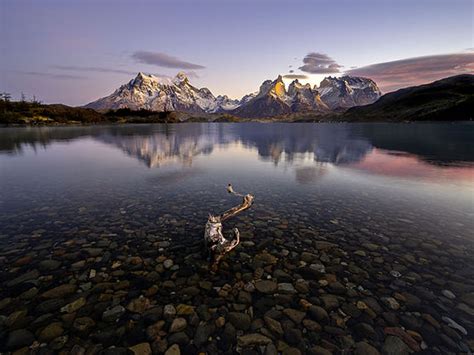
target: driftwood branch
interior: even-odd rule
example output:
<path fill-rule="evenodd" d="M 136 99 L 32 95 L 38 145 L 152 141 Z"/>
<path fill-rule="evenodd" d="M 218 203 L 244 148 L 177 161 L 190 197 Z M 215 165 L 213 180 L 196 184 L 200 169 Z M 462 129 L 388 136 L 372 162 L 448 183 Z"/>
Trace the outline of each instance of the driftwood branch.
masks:
<path fill-rule="evenodd" d="M 236 247 L 240 242 L 240 234 L 237 228 L 233 228 L 233 235 L 230 240 L 224 237 L 222 223 L 228 219 L 251 207 L 253 203 L 254 198 L 252 194 L 243 195 L 234 191 L 231 184 L 229 184 L 227 190 L 229 193 L 243 198 L 242 203 L 216 216 L 210 214 L 206 225 L 204 238 L 206 247 L 210 254 L 212 264 L 211 269 L 212 271 L 216 271 L 220 261 L 225 255 Z"/>

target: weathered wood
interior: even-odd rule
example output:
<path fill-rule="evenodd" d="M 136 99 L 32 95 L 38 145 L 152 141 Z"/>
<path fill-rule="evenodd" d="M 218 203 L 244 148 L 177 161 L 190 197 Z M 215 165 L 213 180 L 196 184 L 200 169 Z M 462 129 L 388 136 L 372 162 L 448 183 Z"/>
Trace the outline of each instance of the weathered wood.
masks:
<path fill-rule="evenodd" d="M 237 228 L 233 228 L 233 237 L 230 239 L 225 238 L 223 234 L 223 228 L 222 223 L 232 217 L 251 207 L 253 203 L 254 198 L 252 194 L 243 195 L 235 192 L 233 189 L 231 184 L 229 184 L 227 189 L 229 193 L 243 198 L 242 203 L 216 216 L 210 214 L 206 224 L 204 237 L 205 245 L 209 252 L 211 257 L 211 270 L 216 272 L 220 261 L 225 255 L 236 247 L 240 242 L 240 234 Z"/>

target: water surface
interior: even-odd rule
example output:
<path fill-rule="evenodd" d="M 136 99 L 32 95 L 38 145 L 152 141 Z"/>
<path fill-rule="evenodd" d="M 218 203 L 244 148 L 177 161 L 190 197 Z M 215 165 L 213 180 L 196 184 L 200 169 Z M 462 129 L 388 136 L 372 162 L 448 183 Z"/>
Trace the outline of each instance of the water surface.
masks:
<path fill-rule="evenodd" d="M 281 323 L 286 335 L 274 337 L 303 351 L 319 344 L 334 351 L 353 351 L 355 341 L 366 341 L 378 349 L 399 345 L 387 334 L 405 334 L 403 329 L 417 332 L 422 339 L 409 343 L 413 351 L 427 348 L 430 353 L 467 352 L 465 332 L 474 332 L 474 269 L 472 265 L 474 218 L 474 124 L 231 124 L 195 123 L 189 124 L 74 127 L 9 128 L 0 129 L 0 316 L 0 344 L 0 350 L 14 350 L 36 339 L 54 350 L 70 350 L 76 345 L 91 351 L 111 346 L 126 347 L 149 342 L 157 354 L 176 342 L 185 353 L 236 351 L 237 341 L 231 327 L 215 328 L 219 315 L 227 319 L 227 311 L 250 313 L 258 332 L 268 335 L 261 325 L 267 311 Z M 216 214 L 241 202 L 225 190 L 230 182 L 236 191 L 255 195 L 254 207 L 225 224 L 225 230 L 239 226 L 243 241 L 236 251 L 227 256 L 217 274 L 210 274 L 200 243 L 208 213 Z M 150 325 L 160 319 L 164 304 L 190 304 L 197 314 L 183 315 L 189 323 L 185 331 L 157 339 L 150 336 Z M 314 320 L 312 312 L 302 308 L 301 299 L 324 308 L 330 314 L 318 332 L 314 323 L 295 323 L 282 309 L 298 309 Z M 65 337 L 46 339 L 40 335 L 52 323 L 61 325 Z M 67 317 L 61 307 L 83 297 L 85 301 Z M 14 343 L 17 329 L 24 329 L 31 335 L 21 343 Z M 262 291 L 262 280 L 275 280 L 269 291 Z M 86 330 L 74 319 L 91 319 Z M 68 292 L 57 292 L 56 287 L 66 284 Z M 166 317 L 166 330 L 172 321 Z"/>

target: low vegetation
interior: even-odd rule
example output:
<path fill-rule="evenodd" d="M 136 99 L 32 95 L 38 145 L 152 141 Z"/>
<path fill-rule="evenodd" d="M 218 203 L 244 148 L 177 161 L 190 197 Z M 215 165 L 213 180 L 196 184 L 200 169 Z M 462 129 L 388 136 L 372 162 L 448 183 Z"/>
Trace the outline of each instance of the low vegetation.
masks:
<path fill-rule="evenodd" d="M 28 101 L 24 100 L 18 101 L 10 101 L 10 96 L 4 92 L 0 98 L 0 124 L 9 125 L 44 125 L 67 124 L 90 124 L 113 123 L 156 123 L 179 122 L 179 115 L 174 112 L 155 112 L 144 110 L 135 111 L 128 109 L 122 109 L 101 113 L 92 109 L 77 107 L 72 107 L 60 104 L 54 104 L 46 105 L 36 100 Z"/>

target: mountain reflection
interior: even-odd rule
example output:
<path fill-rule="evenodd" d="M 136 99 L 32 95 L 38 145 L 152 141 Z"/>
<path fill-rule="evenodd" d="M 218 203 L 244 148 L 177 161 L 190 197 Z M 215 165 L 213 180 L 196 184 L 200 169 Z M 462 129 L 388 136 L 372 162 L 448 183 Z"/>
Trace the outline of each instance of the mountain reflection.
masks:
<path fill-rule="evenodd" d="M 390 152 L 403 152 L 432 165 L 460 165 L 474 160 L 474 146 L 470 143 L 474 132 L 474 125 L 470 124 L 449 125 L 445 124 L 288 124 L 281 123 L 265 124 L 254 123 L 235 124 L 191 123 L 190 124 L 66 127 L 22 128 L 5 128 L 0 131 L 0 153 L 20 154 L 29 147 L 36 150 L 46 148 L 55 141 L 69 141 L 86 137 L 117 148 L 142 162 L 151 168 L 156 168 L 168 163 L 178 163 L 191 166 L 195 157 L 211 154 L 217 147 L 224 148 L 232 144 L 240 144 L 249 149 L 255 149 L 260 159 L 277 165 L 283 162 L 290 164 L 299 159 L 312 159 L 316 163 L 330 163 L 334 165 L 347 165 L 367 168 L 369 164 L 361 164 L 374 149 Z M 324 173 L 320 166 L 316 165 L 311 169 L 296 170 L 297 181 L 306 181 L 310 176 L 314 178 Z M 377 164 L 372 158 L 372 165 Z M 383 171 L 391 171 L 386 167 Z"/>
<path fill-rule="evenodd" d="M 101 142 L 113 145 L 119 148 L 127 154 L 144 162 L 148 167 L 153 168 L 171 162 L 180 162 L 186 165 L 191 165 L 193 160 L 196 156 L 210 154 L 216 146 L 223 147 L 233 143 L 240 143 L 249 149 L 257 149 L 259 157 L 263 160 L 272 162 L 276 165 L 283 161 L 290 163 L 294 161 L 296 157 L 311 154 L 315 161 L 322 163 L 345 164 L 360 161 L 372 149 L 372 145 L 365 139 L 351 138 L 347 129 L 343 126 L 334 126 L 330 125 L 320 126 L 297 125 L 289 130 L 287 125 L 265 125 L 243 124 L 229 126 L 229 129 L 222 129 L 218 126 L 200 125 L 182 125 L 176 126 L 174 132 L 155 132 L 145 135 L 123 135 L 103 134 L 93 137 Z"/>

